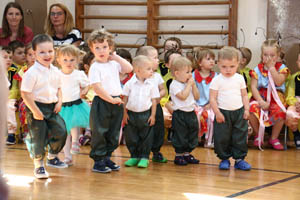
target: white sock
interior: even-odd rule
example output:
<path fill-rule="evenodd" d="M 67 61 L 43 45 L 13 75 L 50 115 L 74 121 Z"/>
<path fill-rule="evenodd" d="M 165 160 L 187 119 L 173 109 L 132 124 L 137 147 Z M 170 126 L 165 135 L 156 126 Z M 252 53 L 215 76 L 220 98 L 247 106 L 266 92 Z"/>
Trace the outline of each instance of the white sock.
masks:
<path fill-rule="evenodd" d="M 47 155 L 48 160 L 51 160 L 57 157 L 57 154 L 54 154 L 48 153 L 48 157 Z"/>
<path fill-rule="evenodd" d="M 43 160 L 34 159 L 34 167 L 37 168 L 45 166 L 44 165 L 44 164 Z"/>

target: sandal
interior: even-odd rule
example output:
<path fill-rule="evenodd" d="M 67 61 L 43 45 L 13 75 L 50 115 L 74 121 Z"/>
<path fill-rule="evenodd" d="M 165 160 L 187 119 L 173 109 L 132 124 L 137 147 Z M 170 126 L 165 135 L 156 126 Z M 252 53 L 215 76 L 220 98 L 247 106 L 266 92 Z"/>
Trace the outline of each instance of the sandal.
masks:
<path fill-rule="evenodd" d="M 80 143 L 74 142 L 72 144 L 71 150 L 71 154 L 79 154 L 80 153 L 80 149 L 79 144 Z"/>
<path fill-rule="evenodd" d="M 254 135 L 254 140 L 253 145 L 257 147 L 259 146 L 259 139 L 257 134 L 255 137 Z M 262 146 L 263 142 L 263 140 L 261 143 Z"/>
<path fill-rule="evenodd" d="M 270 137 L 269 144 L 271 144 L 274 149 L 279 150 L 284 150 L 284 147 L 283 146 L 278 139 L 271 140 L 273 139 L 271 138 Z"/>
<path fill-rule="evenodd" d="M 64 161 L 64 163 L 68 165 L 68 166 L 72 166 L 73 164 L 73 163 L 72 159 L 68 158 L 65 158 Z"/>

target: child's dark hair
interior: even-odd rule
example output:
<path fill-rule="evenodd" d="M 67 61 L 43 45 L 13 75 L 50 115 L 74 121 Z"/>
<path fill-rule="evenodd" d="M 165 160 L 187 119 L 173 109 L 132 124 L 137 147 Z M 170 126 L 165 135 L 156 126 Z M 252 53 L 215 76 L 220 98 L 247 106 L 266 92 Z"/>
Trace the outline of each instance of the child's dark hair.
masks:
<path fill-rule="evenodd" d="M 53 45 L 53 40 L 49 35 L 45 34 L 39 34 L 35 36 L 32 41 L 32 47 L 34 51 L 35 51 L 38 44 L 47 42 L 51 42 Z"/>
<path fill-rule="evenodd" d="M 171 49 L 167 51 L 164 56 L 164 61 L 165 63 L 169 63 L 169 59 L 172 54 L 177 54 L 182 55 L 180 51 L 177 49 Z"/>
<path fill-rule="evenodd" d="M 32 44 L 30 42 L 25 48 L 25 53 L 26 55 L 31 48 L 32 48 Z"/>
<path fill-rule="evenodd" d="M 248 65 L 251 60 L 252 56 L 252 53 L 250 49 L 245 47 L 243 47 L 239 48 L 239 49 L 241 53 L 243 59 L 244 57 L 246 60 L 245 66 Z"/>
<path fill-rule="evenodd" d="M 21 42 L 17 40 L 13 40 L 15 41 L 11 41 L 8 45 L 12 51 L 13 54 L 17 48 L 25 48 L 25 47 L 24 43 Z"/>
<path fill-rule="evenodd" d="M 132 57 L 129 51 L 125 49 L 117 49 L 116 51 L 117 55 L 118 55 L 127 60 L 131 63 L 132 63 Z"/>
<path fill-rule="evenodd" d="M 1 46 L 0 50 L 6 51 L 8 53 L 12 53 L 12 49 L 8 46 Z"/>
<path fill-rule="evenodd" d="M 179 45 L 177 46 L 178 45 L 174 46 L 174 49 L 180 50 L 182 47 L 182 42 L 179 38 L 175 37 L 170 37 L 166 39 L 163 45 L 164 49 L 167 42 L 168 41 L 174 41 Z"/>
<path fill-rule="evenodd" d="M 82 59 L 82 61 L 83 62 L 79 63 L 79 70 L 84 71 L 87 73 L 88 73 L 89 69 L 86 69 L 84 65 L 88 65 L 90 67 L 92 61 L 95 57 L 93 53 L 90 51 L 86 52 L 86 53 Z"/>

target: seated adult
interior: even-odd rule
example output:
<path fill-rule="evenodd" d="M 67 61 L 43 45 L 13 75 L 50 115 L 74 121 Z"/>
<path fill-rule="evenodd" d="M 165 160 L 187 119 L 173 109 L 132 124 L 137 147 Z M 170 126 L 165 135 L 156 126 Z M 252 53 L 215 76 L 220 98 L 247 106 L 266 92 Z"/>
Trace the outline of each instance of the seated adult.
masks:
<path fill-rule="evenodd" d="M 50 6 L 48 15 L 46 19 L 44 30 L 45 30 L 46 34 L 52 36 L 54 43 L 55 46 L 59 46 L 65 44 L 72 44 L 76 46 L 79 46 L 82 41 L 82 35 L 80 31 L 78 29 L 74 28 L 74 25 L 73 16 L 65 5 L 58 3 L 57 3 Z"/>
<path fill-rule="evenodd" d="M 12 41 L 17 40 L 25 44 L 25 45 L 29 44 L 32 40 L 34 35 L 31 29 L 28 27 L 24 25 L 24 16 L 23 11 L 21 7 L 18 3 L 14 2 L 9 2 L 6 6 L 3 13 L 2 28 L 0 28 L 0 46 L 8 46 L 8 44 Z"/>

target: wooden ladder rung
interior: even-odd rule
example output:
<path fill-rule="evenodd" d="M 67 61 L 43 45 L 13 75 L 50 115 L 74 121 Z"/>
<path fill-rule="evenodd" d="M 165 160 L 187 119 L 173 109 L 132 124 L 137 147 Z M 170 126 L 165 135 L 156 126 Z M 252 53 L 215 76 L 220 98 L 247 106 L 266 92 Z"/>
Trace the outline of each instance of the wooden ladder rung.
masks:
<path fill-rule="evenodd" d="M 154 19 L 157 20 L 228 20 L 229 18 L 229 16 L 155 16 Z"/>
<path fill-rule="evenodd" d="M 147 20 L 147 17 L 145 16 L 109 16 L 93 15 L 80 15 L 79 17 L 82 19 L 107 19 L 124 20 Z"/>
<path fill-rule="evenodd" d="M 216 30 L 203 30 L 199 31 L 197 30 L 185 31 L 181 30 L 169 31 L 157 30 L 153 32 L 156 34 L 178 34 L 191 35 L 195 34 L 194 35 L 198 34 L 201 35 L 217 35 L 228 34 L 228 31 L 226 30 L 220 30 L 222 31 Z"/>
<path fill-rule="evenodd" d="M 125 2 L 121 1 L 114 2 L 100 1 L 85 1 L 83 0 L 79 2 L 79 4 L 84 5 L 114 5 L 118 6 L 119 5 L 125 6 L 129 5 L 128 6 L 132 5 L 139 6 L 146 6 L 147 4 L 147 2 L 133 1 L 129 1 Z"/>
<path fill-rule="evenodd" d="M 163 5 L 161 6 L 168 5 L 225 5 L 230 4 L 230 1 L 156 1 L 155 0 L 154 5 Z"/>
<path fill-rule="evenodd" d="M 138 30 L 125 30 L 121 29 L 123 30 L 119 29 L 121 30 L 115 29 L 116 30 L 108 29 L 106 30 L 111 33 L 124 34 L 144 34 L 148 33 L 146 31 Z M 95 29 L 82 29 L 81 31 L 85 33 L 89 33 L 93 31 Z"/>

